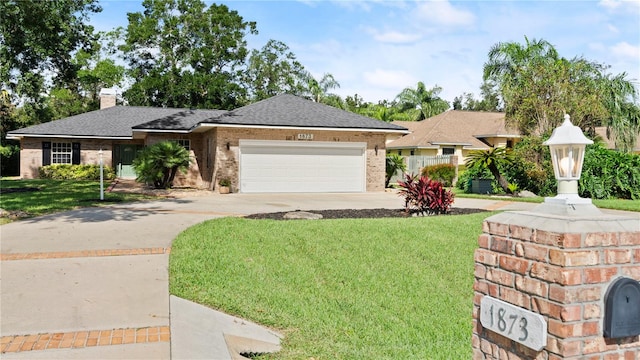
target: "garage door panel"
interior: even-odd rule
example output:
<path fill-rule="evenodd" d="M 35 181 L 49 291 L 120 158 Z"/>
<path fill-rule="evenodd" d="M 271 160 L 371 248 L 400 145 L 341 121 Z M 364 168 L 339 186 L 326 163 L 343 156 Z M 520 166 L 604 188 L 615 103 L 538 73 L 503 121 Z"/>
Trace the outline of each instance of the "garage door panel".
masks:
<path fill-rule="evenodd" d="M 336 143 L 312 143 L 293 144 L 288 143 L 284 146 L 268 142 L 243 146 L 241 141 L 240 178 L 240 191 L 245 192 L 361 192 L 365 190 L 365 178 L 364 143 L 334 144 Z"/>

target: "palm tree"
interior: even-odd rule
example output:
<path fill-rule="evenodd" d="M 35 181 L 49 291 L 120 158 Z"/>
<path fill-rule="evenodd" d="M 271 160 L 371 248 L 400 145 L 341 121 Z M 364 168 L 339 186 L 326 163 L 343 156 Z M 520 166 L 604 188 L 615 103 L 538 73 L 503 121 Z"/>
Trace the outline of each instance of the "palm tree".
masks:
<path fill-rule="evenodd" d="M 331 95 L 327 92 L 331 89 L 339 88 L 340 84 L 336 81 L 333 75 L 329 73 L 325 73 L 322 78 L 318 81 L 309 73 L 307 73 L 307 77 L 308 91 L 310 94 L 313 101 L 320 103 L 324 103 L 324 99 L 329 95 Z"/>
<path fill-rule="evenodd" d="M 390 186 L 389 184 L 392 177 L 399 171 L 405 172 L 407 168 L 403 157 L 397 154 L 390 154 L 386 156 L 386 167 L 385 188 Z"/>
<path fill-rule="evenodd" d="M 178 171 L 186 172 L 191 162 L 190 154 L 183 146 L 174 141 L 165 141 L 151 145 L 144 149 L 133 162 L 133 166 L 138 176 L 136 181 L 152 184 L 156 189 L 171 188 L 175 177 Z"/>
<path fill-rule="evenodd" d="M 418 121 L 437 115 L 449 109 L 449 103 L 439 97 L 442 90 L 442 88 L 437 85 L 428 90 L 423 82 L 418 82 L 416 89 L 410 87 L 404 88 L 396 98 L 402 111 L 410 111 L 414 113 L 413 120 Z"/>
<path fill-rule="evenodd" d="M 610 115 L 603 121 L 607 127 L 607 133 L 610 133 L 615 142 L 616 148 L 624 152 L 629 152 L 634 149 L 637 137 L 640 132 L 640 107 L 637 105 L 638 93 L 633 83 L 626 79 L 626 72 L 615 76 L 607 75 L 603 77 L 601 83 L 605 105 Z"/>
<path fill-rule="evenodd" d="M 465 161 L 466 168 L 479 168 L 477 169 L 487 168 L 498 182 L 501 188 L 507 193 L 512 193 L 508 182 L 500 172 L 500 168 L 508 165 L 512 163 L 511 153 L 505 147 L 495 147 L 485 150 L 479 150 L 471 151 Z"/>

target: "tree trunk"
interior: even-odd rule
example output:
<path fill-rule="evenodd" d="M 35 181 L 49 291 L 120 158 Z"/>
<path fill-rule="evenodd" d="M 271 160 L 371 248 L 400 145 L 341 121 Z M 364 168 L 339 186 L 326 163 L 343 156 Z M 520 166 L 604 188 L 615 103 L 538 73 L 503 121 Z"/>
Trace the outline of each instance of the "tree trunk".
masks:
<path fill-rule="evenodd" d="M 493 164 L 492 163 L 489 167 L 490 172 L 491 172 L 494 177 L 498 182 L 501 187 L 507 194 L 511 194 L 512 193 L 510 189 L 509 188 L 509 184 L 507 180 L 501 175 L 498 168 Z"/>

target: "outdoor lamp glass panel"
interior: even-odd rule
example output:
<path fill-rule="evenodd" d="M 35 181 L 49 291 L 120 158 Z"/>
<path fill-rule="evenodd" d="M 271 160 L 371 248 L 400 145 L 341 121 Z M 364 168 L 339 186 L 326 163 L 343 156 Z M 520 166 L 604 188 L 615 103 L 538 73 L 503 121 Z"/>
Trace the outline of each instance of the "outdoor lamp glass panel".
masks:
<path fill-rule="evenodd" d="M 554 130 L 551 136 L 544 144 L 549 146 L 551 154 L 555 177 L 558 181 L 558 194 L 577 194 L 577 182 L 581 175 L 586 145 L 594 143 L 585 136 L 580 128 L 572 124 L 569 115 L 565 115 L 565 119 L 562 125 Z"/>

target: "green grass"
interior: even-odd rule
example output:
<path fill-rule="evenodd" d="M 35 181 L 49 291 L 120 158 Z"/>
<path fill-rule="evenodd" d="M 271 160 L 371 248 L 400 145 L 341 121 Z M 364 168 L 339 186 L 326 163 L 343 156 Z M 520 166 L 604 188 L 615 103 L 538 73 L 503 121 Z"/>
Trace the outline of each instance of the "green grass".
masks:
<path fill-rule="evenodd" d="M 603 200 L 593 199 L 593 204 L 598 207 L 604 209 L 608 209 L 628 211 L 640 212 L 640 200 L 614 199 L 607 199 Z M 493 195 L 473 194 L 465 193 L 461 190 L 456 188 L 457 189 L 452 189 L 456 197 L 465 198 L 486 199 L 491 200 L 502 199 L 510 201 L 536 203 L 540 203 L 544 202 L 544 197 L 523 198 L 515 197 L 511 197 L 504 195 Z"/>
<path fill-rule="evenodd" d="M 282 221 L 227 218 L 212 220 L 195 226 L 182 233 L 173 243 L 170 261 L 170 293 L 276 329 L 286 334 L 282 351 L 267 358 L 288 359 L 310 358 L 321 359 L 462 359 L 471 357 L 471 322 L 474 262 L 473 256 L 482 222 L 490 213 L 469 215 L 416 218 L 319 220 L 315 221 Z"/>
<path fill-rule="evenodd" d="M 1 179 L 0 188 L 2 192 L 0 196 L 0 207 L 8 211 L 15 211 L 19 210 L 27 212 L 31 216 L 36 216 L 74 209 L 79 207 L 96 206 L 101 204 L 145 199 L 150 197 L 137 194 L 107 193 L 105 189 L 109 186 L 109 182 L 105 182 L 104 202 L 100 202 L 100 185 L 98 181 L 54 180 L 43 180 L 39 179 L 27 180 L 21 180 Z M 21 192 L 9 192 L 5 190 L 18 188 L 38 189 L 37 191 Z"/>

